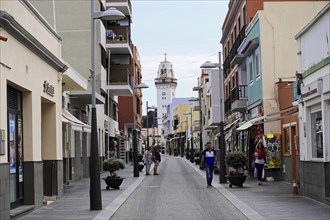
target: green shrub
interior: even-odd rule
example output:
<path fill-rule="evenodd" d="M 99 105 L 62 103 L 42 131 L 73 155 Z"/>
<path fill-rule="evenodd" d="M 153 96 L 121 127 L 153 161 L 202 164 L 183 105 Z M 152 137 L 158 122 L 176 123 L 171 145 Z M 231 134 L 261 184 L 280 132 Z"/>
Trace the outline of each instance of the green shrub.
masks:
<path fill-rule="evenodd" d="M 237 173 L 239 168 L 243 168 L 246 165 L 247 161 L 246 156 L 241 152 L 235 151 L 237 152 L 232 152 L 226 153 L 225 159 L 226 165 L 235 169 L 236 169 Z"/>
<path fill-rule="evenodd" d="M 115 178 L 121 178 L 114 172 L 120 169 L 124 169 L 125 168 L 125 164 L 124 160 L 117 158 L 111 158 L 109 159 L 104 161 L 103 164 L 103 170 L 105 171 L 109 171 L 110 173 L 110 177 Z"/>

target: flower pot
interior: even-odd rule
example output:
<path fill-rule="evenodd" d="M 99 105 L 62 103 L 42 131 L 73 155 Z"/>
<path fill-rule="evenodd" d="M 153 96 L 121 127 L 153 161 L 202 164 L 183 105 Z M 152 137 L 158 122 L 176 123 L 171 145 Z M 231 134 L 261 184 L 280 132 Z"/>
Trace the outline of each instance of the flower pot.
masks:
<path fill-rule="evenodd" d="M 242 174 L 243 175 L 226 175 L 227 178 L 230 183 L 229 187 L 232 187 L 234 184 L 234 186 L 243 187 L 243 183 L 245 182 L 246 178 L 246 176 Z"/>
<path fill-rule="evenodd" d="M 106 177 L 108 178 L 103 178 L 105 181 L 107 185 L 106 189 L 109 190 L 110 188 L 119 189 L 120 189 L 120 185 L 121 185 L 124 178 L 112 178 Z"/>

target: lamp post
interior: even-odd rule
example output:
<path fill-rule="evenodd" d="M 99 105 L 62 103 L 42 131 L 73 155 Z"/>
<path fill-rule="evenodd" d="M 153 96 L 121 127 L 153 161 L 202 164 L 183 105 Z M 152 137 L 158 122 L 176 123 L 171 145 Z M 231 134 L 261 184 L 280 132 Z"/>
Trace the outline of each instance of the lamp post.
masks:
<path fill-rule="evenodd" d="M 90 168 L 90 210 L 102 210 L 102 203 L 100 183 L 100 173 L 99 160 L 97 126 L 96 103 L 96 95 L 95 66 L 95 44 L 94 21 L 95 19 L 110 20 L 119 20 L 125 18 L 125 16 L 123 13 L 112 7 L 105 11 L 101 12 L 94 12 L 94 0 L 90 0 L 91 14 L 91 66 L 90 73 L 91 71 L 92 89 L 92 106 L 91 113 L 92 117 L 91 122 L 91 145 Z"/>
<path fill-rule="evenodd" d="M 219 139 L 220 161 L 220 170 L 219 179 L 220 183 L 226 183 L 227 181 L 225 175 L 226 171 L 225 158 L 226 151 L 225 146 L 224 123 L 224 91 L 223 87 L 224 85 L 222 68 L 221 67 L 221 52 L 218 53 L 219 63 L 212 63 L 208 61 L 201 65 L 200 68 L 219 68 L 220 80 L 219 91 L 220 89 L 220 121 L 219 125 L 220 133 Z"/>
<path fill-rule="evenodd" d="M 190 160 L 193 164 L 194 160 L 194 156 L 193 153 L 194 155 L 193 139 L 193 135 L 192 120 L 192 115 L 193 117 L 192 110 L 193 110 L 191 106 L 190 112 L 187 112 L 183 114 L 186 115 L 190 115 L 190 133 L 191 131 L 190 136 L 190 140 L 191 138 L 190 143 L 191 143 L 190 146 Z"/>
<path fill-rule="evenodd" d="M 139 84 L 135 84 L 132 86 L 133 92 L 133 119 L 134 117 L 133 124 L 133 161 L 134 169 L 133 167 L 134 173 L 134 177 L 139 177 L 139 173 L 138 158 L 137 140 L 136 121 L 136 102 L 135 89 L 143 89 L 148 88 L 150 87 L 143 83 Z"/>
<path fill-rule="evenodd" d="M 148 121 L 149 115 L 148 114 L 148 110 L 151 109 L 155 110 L 157 108 L 154 106 L 148 107 L 148 102 L 146 102 L 147 117 L 147 134 L 146 132 L 147 138 L 147 144 L 146 148 L 150 147 L 149 146 L 149 126 Z"/>

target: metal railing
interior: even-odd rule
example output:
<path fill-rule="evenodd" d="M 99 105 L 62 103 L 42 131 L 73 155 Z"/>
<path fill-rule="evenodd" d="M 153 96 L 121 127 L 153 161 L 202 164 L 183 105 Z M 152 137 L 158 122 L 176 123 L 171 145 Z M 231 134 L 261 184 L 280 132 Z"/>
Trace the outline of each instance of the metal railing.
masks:
<path fill-rule="evenodd" d="M 237 100 L 244 99 L 242 98 L 246 99 L 248 95 L 247 90 L 247 85 L 238 85 L 232 89 L 231 92 L 231 101 L 232 103 Z"/>

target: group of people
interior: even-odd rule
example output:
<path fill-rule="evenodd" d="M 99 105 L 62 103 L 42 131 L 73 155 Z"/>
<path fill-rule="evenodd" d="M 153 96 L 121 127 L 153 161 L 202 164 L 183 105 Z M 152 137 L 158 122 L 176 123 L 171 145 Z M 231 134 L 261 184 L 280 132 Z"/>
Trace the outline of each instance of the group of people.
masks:
<path fill-rule="evenodd" d="M 145 152 L 144 155 L 144 163 L 146 167 L 146 175 L 150 175 L 150 169 L 152 164 L 154 163 L 154 170 L 153 175 L 159 175 L 158 170 L 159 164 L 161 161 L 161 156 L 159 152 L 157 147 L 153 147 L 153 151 L 150 150 L 150 147 L 147 147 Z"/>
<path fill-rule="evenodd" d="M 207 142 L 206 147 L 206 149 L 202 151 L 201 164 L 204 168 L 206 172 L 207 188 L 212 187 L 212 182 L 214 170 L 215 166 L 217 163 L 216 151 L 212 148 L 211 142 Z M 264 146 L 261 142 L 259 142 L 256 147 L 254 152 L 255 162 L 255 166 L 257 173 L 258 185 L 262 185 L 262 174 L 264 166 L 265 162 L 266 164 L 267 153 Z"/>

